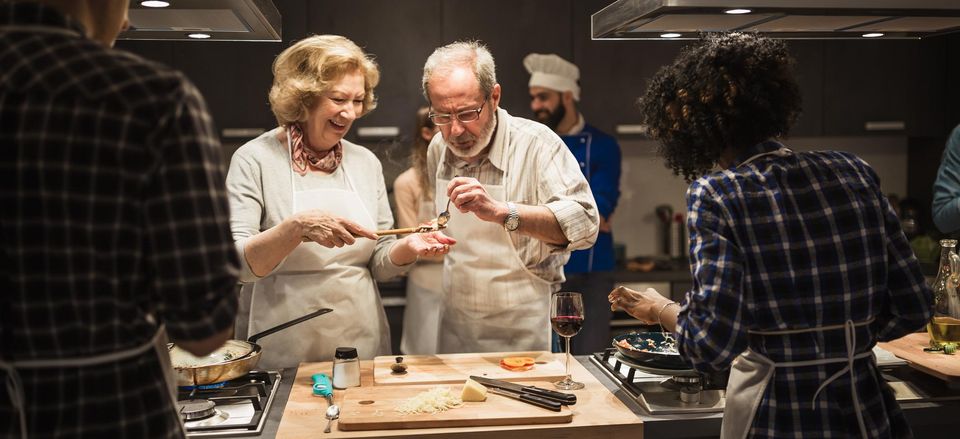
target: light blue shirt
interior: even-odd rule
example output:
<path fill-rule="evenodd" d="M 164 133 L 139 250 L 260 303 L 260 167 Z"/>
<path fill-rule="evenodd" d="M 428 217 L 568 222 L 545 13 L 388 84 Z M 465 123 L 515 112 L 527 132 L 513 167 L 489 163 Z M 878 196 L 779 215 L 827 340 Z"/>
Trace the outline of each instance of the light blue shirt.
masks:
<path fill-rule="evenodd" d="M 932 216 L 936 226 L 942 233 L 952 233 L 960 230 L 960 124 L 953 131 L 947 143 L 933 188 Z"/>

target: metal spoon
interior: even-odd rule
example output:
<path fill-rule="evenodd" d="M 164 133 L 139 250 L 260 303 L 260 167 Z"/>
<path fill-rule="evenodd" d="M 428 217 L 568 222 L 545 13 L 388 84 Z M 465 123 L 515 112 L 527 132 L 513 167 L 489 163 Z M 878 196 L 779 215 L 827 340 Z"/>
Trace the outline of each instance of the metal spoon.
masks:
<path fill-rule="evenodd" d="M 439 227 L 445 227 L 447 222 L 449 221 L 450 216 L 449 209 L 450 201 L 449 197 L 447 202 L 446 209 L 438 215 L 436 222 Z"/>
<path fill-rule="evenodd" d="M 340 410 L 338 406 L 334 404 L 329 406 L 326 411 L 325 416 L 327 420 L 328 418 L 328 423 L 324 429 L 324 433 L 331 433 L 331 427 L 333 420 L 339 419 Z"/>
<path fill-rule="evenodd" d="M 451 200 L 449 197 L 447 202 L 445 210 L 439 214 L 436 221 L 437 225 L 441 228 L 445 227 L 447 222 L 448 222 L 450 217 L 449 208 Z M 452 178 L 457 178 L 458 176 L 457 174 Z"/>

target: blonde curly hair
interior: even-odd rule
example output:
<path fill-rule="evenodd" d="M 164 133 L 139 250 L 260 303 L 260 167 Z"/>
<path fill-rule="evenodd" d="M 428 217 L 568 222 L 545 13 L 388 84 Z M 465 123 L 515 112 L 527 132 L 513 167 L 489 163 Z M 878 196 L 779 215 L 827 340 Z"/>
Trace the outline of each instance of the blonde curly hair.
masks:
<path fill-rule="evenodd" d="M 315 35 L 298 41 L 281 53 L 275 60 L 272 67 L 274 79 L 269 95 L 271 109 L 279 124 L 283 126 L 306 121 L 308 112 L 316 103 L 319 96 L 330 88 L 332 84 L 346 74 L 359 71 L 365 78 L 365 93 L 361 116 L 375 109 L 377 105 L 374 89 L 379 82 L 380 74 L 378 66 L 374 60 L 352 41 L 344 37 L 336 35 Z"/>

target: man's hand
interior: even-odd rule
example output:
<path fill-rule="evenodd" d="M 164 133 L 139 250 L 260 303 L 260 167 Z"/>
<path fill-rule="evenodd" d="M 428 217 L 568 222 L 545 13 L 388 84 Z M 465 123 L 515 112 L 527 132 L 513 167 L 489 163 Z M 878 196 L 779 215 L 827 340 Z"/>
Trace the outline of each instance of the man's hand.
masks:
<path fill-rule="evenodd" d="M 295 214 L 294 219 L 300 230 L 304 242 L 312 241 L 329 248 L 351 245 L 355 242 L 355 237 L 363 237 L 376 240 L 378 236 L 372 231 L 368 230 L 356 223 L 344 218 L 330 215 L 319 210 L 312 210 Z"/>
<path fill-rule="evenodd" d="M 456 177 L 450 181 L 447 187 L 447 194 L 454 206 L 462 213 L 472 212 L 481 220 L 489 222 L 502 223 L 508 212 L 506 203 L 493 199 L 476 179 L 468 177 Z"/>

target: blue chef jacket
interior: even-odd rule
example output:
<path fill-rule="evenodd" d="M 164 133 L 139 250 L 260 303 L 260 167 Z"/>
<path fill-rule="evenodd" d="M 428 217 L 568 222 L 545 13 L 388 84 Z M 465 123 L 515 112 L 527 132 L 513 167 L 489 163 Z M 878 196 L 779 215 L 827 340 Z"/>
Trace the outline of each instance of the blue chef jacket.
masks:
<path fill-rule="evenodd" d="M 619 184 L 621 169 L 621 150 L 615 138 L 586 123 L 580 134 L 560 136 L 579 162 L 580 168 L 588 181 L 597 204 L 600 215 L 609 220 L 617 205 L 620 194 Z M 612 234 L 600 231 L 595 245 L 591 248 L 572 252 L 570 259 L 564 268 L 565 273 L 583 273 L 599 271 L 612 271 L 615 265 Z"/>

